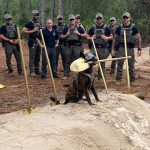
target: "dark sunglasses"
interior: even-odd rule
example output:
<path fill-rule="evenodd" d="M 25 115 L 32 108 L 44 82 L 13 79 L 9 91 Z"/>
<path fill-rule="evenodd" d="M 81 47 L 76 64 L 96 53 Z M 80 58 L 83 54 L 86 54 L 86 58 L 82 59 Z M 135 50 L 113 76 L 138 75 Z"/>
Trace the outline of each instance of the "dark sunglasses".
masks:
<path fill-rule="evenodd" d="M 123 19 L 128 19 L 130 17 L 124 16 L 123 15 Z"/>
<path fill-rule="evenodd" d="M 64 20 L 61 18 L 57 19 L 60 20 Z"/>
<path fill-rule="evenodd" d="M 39 13 L 35 13 L 37 14 L 34 14 L 34 16 L 39 16 Z"/>
<path fill-rule="evenodd" d="M 110 20 L 110 22 L 114 22 L 116 20 Z"/>
<path fill-rule="evenodd" d="M 78 19 L 80 19 L 80 17 L 75 18 Z"/>
<path fill-rule="evenodd" d="M 100 17 L 96 18 L 96 20 L 103 20 L 101 19 L 103 18 Z"/>
<path fill-rule="evenodd" d="M 76 20 L 74 19 L 70 19 L 70 21 Z"/>
<path fill-rule="evenodd" d="M 9 19 L 5 19 L 8 21 L 13 20 L 11 18 L 7 18 Z"/>

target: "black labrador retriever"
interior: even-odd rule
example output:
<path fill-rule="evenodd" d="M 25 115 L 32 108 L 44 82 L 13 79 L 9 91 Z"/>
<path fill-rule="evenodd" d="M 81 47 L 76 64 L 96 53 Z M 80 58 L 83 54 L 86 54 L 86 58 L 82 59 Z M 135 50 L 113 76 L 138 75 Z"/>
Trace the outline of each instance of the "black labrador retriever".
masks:
<path fill-rule="evenodd" d="M 86 99 L 90 105 L 94 105 L 91 101 L 89 94 L 89 92 L 87 91 L 91 90 L 97 101 L 100 101 L 97 95 L 94 84 L 93 69 L 93 65 L 95 65 L 97 60 L 95 56 L 90 52 L 89 52 L 85 54 L 81 53 L 80 56 L 85 59 L 85 62 L 90 62 L 90 67 L 87 69 L 81 72 L 79 72 L 73 81 L 74 82 L 70 85 L 66 94 L 65 100 L 64 104 L 66 104 L 70 102 L 75 103 L 82 99 L 85 94 Z"/>

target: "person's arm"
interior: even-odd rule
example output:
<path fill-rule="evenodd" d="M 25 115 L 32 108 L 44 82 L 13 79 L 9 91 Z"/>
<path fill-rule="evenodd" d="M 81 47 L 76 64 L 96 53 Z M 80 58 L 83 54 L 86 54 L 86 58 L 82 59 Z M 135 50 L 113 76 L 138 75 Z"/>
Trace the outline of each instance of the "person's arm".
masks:
<path fill-rule="evenodd" d="M 36 27 L 31 30 L 27 29 L 29 28 L 24 27 L 23 29 L 23 33 L 28 34 L 35 33 L 33 32 L 38 32 L 39 31 L 39 27 Z"/>
<path fill-rule="evenodd" d="M 137 44 L 137 56 L 141 56 L 142 47 L 141 40 L 141 36 L 136 25 L 134 25 L 132 29 L 133 33 L 134 37 L 135 36 Z"/>
<path fill-rule="evenodd" d="M 37 38 L 36 39 L 38 44 L 42 49 L 44 46 L 41 40 Z"/>
<path fill-rule="evenodd" d="M 67 38 L 70 34 L 69 29 L 68 27 L 65 27 L 63 31 L 63 35 L 62 33 L 61 38 L 63 39 Z"/>
<path fill-rule="evenodd" d="M 111 49 L 112 56 L 115 56 L 115 48 L 117 36 L 117 34 L 115 34 L 112 40 L 112 51 Z"/>
<path fill-rule="evenodd" d="M 5 36 L 7 32 L 5 25 L 4 27 L 3 25 L 0 29 L 0 39 L 6 42 L 8 42 L 15 45 L 18 44 L 18 40 L 16 36 L 16 39 L 10 39 Z"/>
<path fill-rule="evenodd" d="M 11 40 L 9 39 L 2 34 L 0 34 L 0 39 L 1 39 L 8 42 Z"/>
<path fill-rule="evenodd" d="M 59 39 L 57 40 L 56 41 L 55 47 L 58 47 L 59 43 Z"/>
<path fill-rule="evenodd" d="M 39 32 L 36 39 L 38 44 L 42 49 L 44 47 L 41 37 L 40 33 Z M 42 30 L 42 32 L 43 32 L 43 31 Z"/>
<path fill-rule="evenodd" d="M 79 34 L 80 32 L 79 36 L 82 38 L 86 38 L 87 36 L 87 34 L 85 30 L 82 26 L 79 26 Z"/>
<path fill-rule="evenodd" d="M 59 43 L 59 37 L 56 31 L 56 42 L 55 47 L 58 47 Z"/>
<path fill-rule="evenodd" d="M 18 44 L 18 39 L 9 39 L 3 35 L 1 33 L 0 35 L 0 39 L 1 39 L 15 45 Z"/>
<path fill-rule="evenodd" d="M 141 56 L 142 47 L 141 42 L 141 36 L 139 32 L 137 35 L 136 33 L 137 43 L 137 47 L 138 47 L 137 51 L 137 55 L 140 56 Z"/>
<path fill-rule="evenodd" d="M 111 40 L 113 39 L 113 35 L 111 33 L 110 29 L 107 27 L 105 27 L 105 34 L 100 37 L 106 41 Z"/>
<path fill-rule="evenodd" d="M 26 23 L 24 28 L 23 26 L 23 31 L 22 29 L 23 33 L 28 34 L 35 33 L 33 32 L 38 32 L 40 30 L 39 27 L 34 27 L 34 25 L 30 20 L 27 24 Z"/>
<path fill-rule="evenodd" d="M 88 34 L 86 35 L 88 40 L 95 39 L 96 39 L 96 34 L 94 34 L 94 27 L 91 27 L 89 30 Z"/>
<path fill-rule="evenodd" d="M 111 35 L 113 34 L 109 35 L 105 36 L 107 35 L 103 35 L 100 37 L 106 41 L 109 40 L 111 40 L 113 39 L 113 35 Z"/>

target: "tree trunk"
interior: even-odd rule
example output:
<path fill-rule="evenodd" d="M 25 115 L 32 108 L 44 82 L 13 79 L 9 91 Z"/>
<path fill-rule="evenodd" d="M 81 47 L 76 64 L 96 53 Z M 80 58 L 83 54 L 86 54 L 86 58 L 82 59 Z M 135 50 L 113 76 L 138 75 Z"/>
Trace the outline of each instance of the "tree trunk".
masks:
<path fill-rule="evenodd" d="M 9 13 L 8 0 L 2 0 L 2 7 L 3 5 L 2 13 L 3 15 L 7 13 Z"/>
<path fill-rule="evenodd" d="M 43 28 L 45 25 L 45 16 L 46 4 L 46 0 L 41 0 L 41 21 Z"/>
<path fill-rule="evenodd" d="M 58 0 L 58 13 L 59 15 L 63 15 L 63 0 Z"/>
<path fill-rule="evenodd" d="M 51 7 L 50 12 L 50 18 L 53 18 L 54 16 L 54 0 L 50 0 L 50 9 Z"/>

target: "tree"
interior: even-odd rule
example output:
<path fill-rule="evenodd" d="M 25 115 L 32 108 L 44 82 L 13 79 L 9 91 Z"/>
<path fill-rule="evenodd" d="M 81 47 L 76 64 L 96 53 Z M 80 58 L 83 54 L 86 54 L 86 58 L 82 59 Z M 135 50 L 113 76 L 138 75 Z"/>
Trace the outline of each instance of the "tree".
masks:
<path fill-rule="evenodd" d="M 58 0 L 58 13 L 59 15 L 63 15 L 63 0 Z"/>
<path fill-rule="evenodd" d="M 53 18 L 54 16 L 54 9 L 55 5 L 54 0 L 50 0 L 50 9 L 51 7 L 50 12 L 50 18 Z"/>
<path fill-rule="evenodd" d="M 3 15 L 10 12 L 9 11 L 8 2 L 10 1 L 6 0 L 2 0 L 2 7 L 3 5 L 2 13 Z"/>
<path fill-rule="evenodd" d="M 46 4 L 46 0 L 41 0 L 41 20 L 42 26 L 45 26 L 45 16 Z"/>

